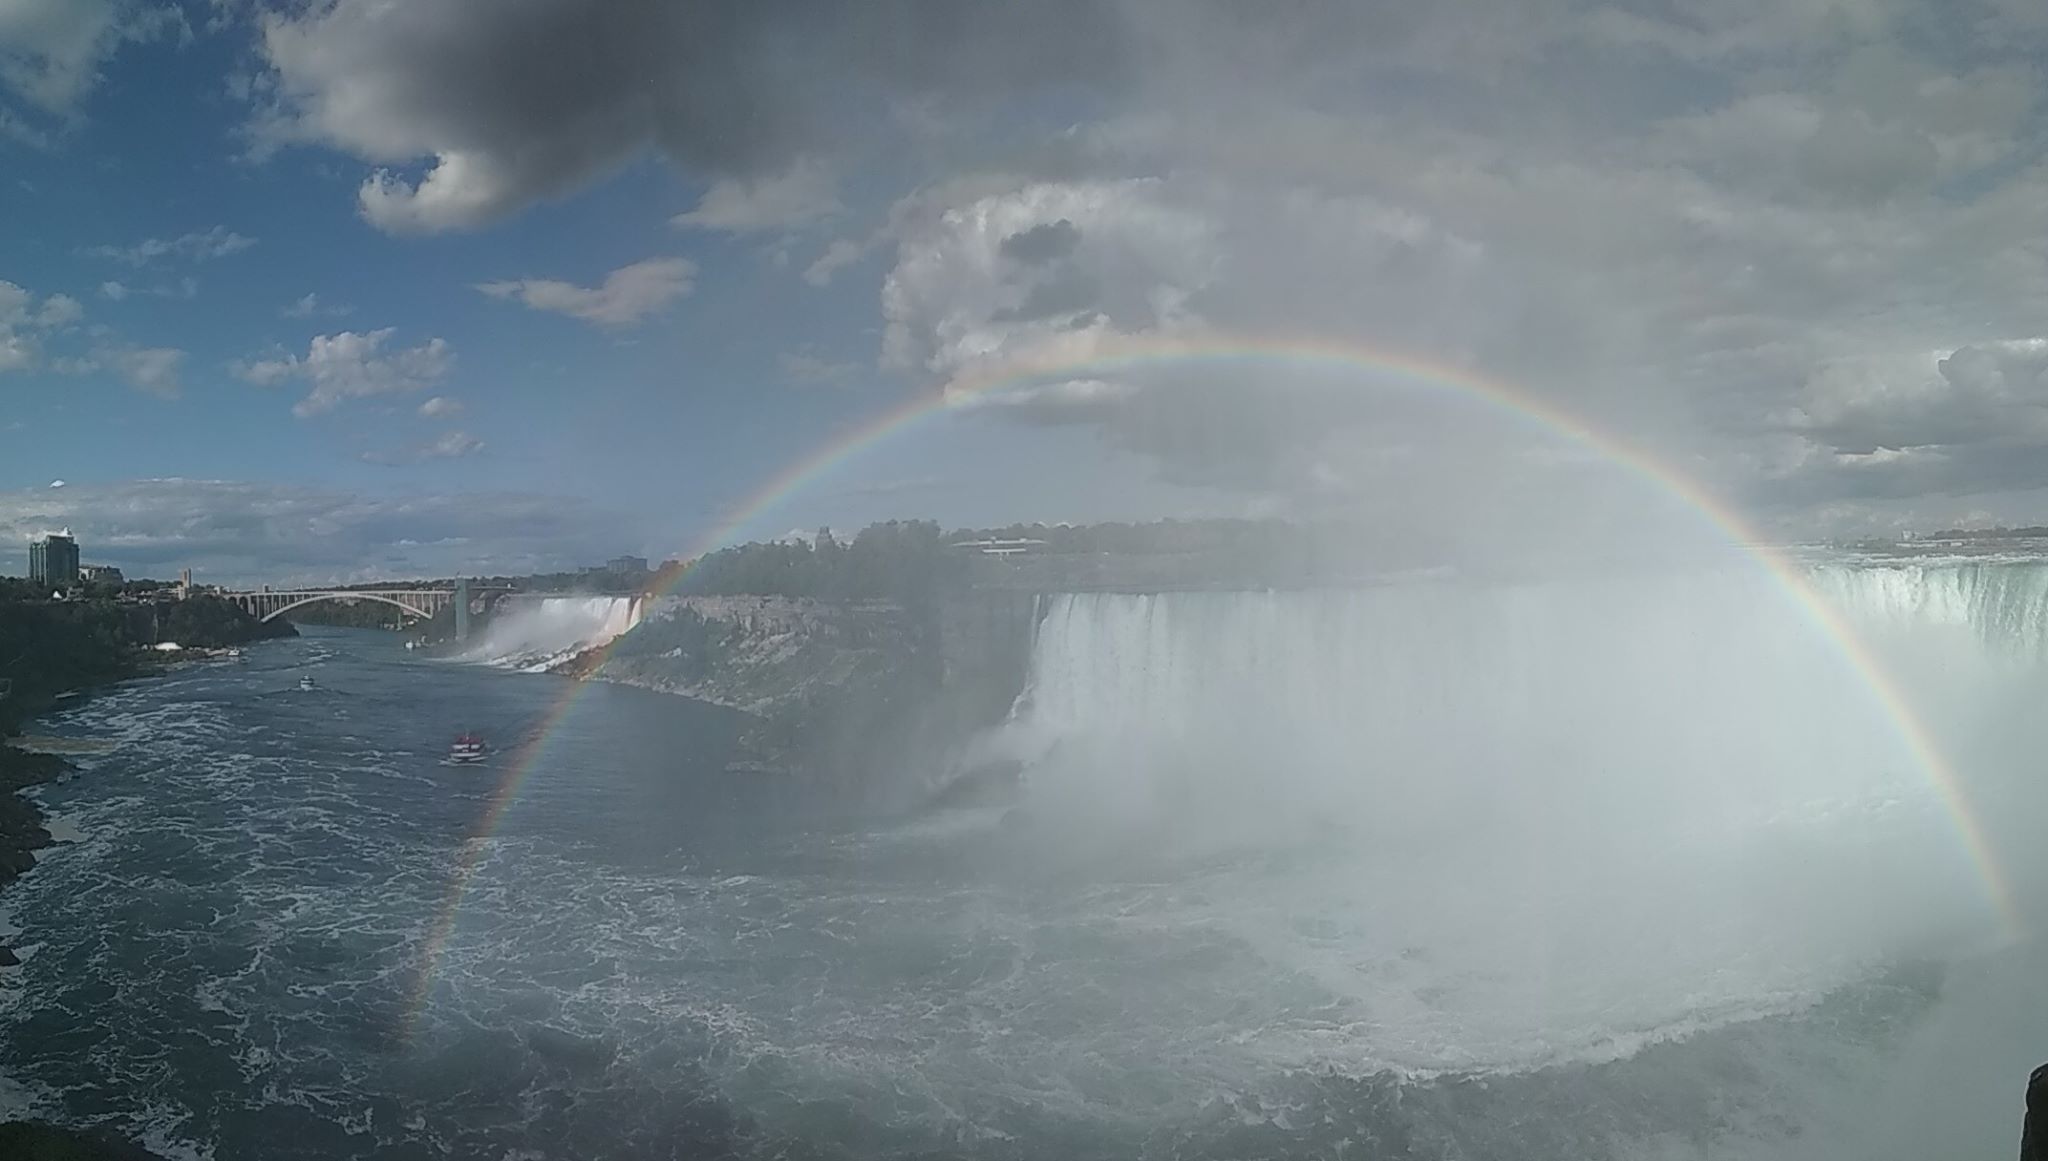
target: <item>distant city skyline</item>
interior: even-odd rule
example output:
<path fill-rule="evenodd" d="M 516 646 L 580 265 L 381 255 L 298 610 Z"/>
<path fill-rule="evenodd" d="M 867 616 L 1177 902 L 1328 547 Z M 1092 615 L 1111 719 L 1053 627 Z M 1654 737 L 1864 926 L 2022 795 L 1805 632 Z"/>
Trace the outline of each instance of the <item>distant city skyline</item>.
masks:
<path fill-rule="evenodd" d="M 78 544 L 67 529 L 61 532 L 47 533 L 29 543 L 27 578 L 34 582 L 61 587 L 76 583 L 80 573 L 80 553 Z"/>

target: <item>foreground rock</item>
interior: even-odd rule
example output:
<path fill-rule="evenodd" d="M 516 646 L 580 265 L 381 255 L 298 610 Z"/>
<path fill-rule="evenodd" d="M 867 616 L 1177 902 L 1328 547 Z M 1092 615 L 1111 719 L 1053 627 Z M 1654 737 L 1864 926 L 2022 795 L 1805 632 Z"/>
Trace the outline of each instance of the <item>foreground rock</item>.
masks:
<path fill-rule="evenodd" d="M 0 741 L 0 887 L 4 887 L 35 864 L 34 851 L 50 845 L 52 837 L 44 825 L 44 817 L 35 804 L 19 796 L 19 790 L 59 778 L 67 768 L 62 759 L 54 755 L 35 753 L 19 749 Z"/>
<path fill-rule="evenodd" d="M 0 1122 L 0 1157 L 12 1161 L 165 1161 L 160 1156 L 136 1146 L 105 1135 L 66 1129 L 29 1122 Z"/>
<path fill-rule="evenodd" d="M 568 675 L 650 688 L 733 709 L 746 716 L 741 738 L 745 751 L 732 769 L 828 776 L 849 787 L 879 785 L 906 771 L 950 771 L 964 738 L 1000 720 L 1021 689 L 1034 607 L 1030 596 L 1006 593 L 907 606 L 889 601 L 833 601 L 767 596 L 693 596 L 659 601 L 630 632 L 557 668 Z"/>
<path fill-rule="evenodd" d="M 2020 1161 L 2048 1161 L 2048 1063 L 2034 1069 L 2029 1079 L 2025 1094 L 2025 1113 L 2020 1151 Z"/>

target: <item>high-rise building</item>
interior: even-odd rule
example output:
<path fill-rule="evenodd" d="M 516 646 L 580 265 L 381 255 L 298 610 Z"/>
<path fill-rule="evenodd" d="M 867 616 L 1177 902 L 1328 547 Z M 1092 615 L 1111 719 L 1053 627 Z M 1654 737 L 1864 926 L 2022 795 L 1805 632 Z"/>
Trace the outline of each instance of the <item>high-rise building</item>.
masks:
<path fill-rule="evenodd" d="M 607 561 L 606 570 L 615 574 L 639 574 L 649 571 L 647 558 L 629 555 L 623 555 Z"/>
<path fill-rule="evenodd" d="M 53 586 L 68 586 L 78 581 L 80 556 L 77 543 L 68 528 L 58 533 L 49 533 L 39 540 L 31 541 L 29 548 L 30 567 L 29 574 L 32 581 Z"/>
<path fill-rule="evenodd" d="M 117 585 L 123 584 L 125 579 L 119 567 L 108 565 L 81 564 L 79 571 L 81 579 L 87 582 Z"/>

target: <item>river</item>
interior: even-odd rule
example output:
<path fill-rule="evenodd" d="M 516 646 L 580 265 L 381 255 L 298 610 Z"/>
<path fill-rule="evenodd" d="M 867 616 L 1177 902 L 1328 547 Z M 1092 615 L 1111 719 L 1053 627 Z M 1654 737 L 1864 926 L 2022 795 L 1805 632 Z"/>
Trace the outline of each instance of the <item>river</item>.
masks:
<path fill-rule="evenodd" d="M 2016 1097 L 2032 1054 L 2048 1055 L 2048 1018 L 2027 1002 L 2041 967 L 2033 944 L 1851 964 L 1807 991 L 1749 947 L 1701 978 L 1760 980 L 1732 1007 L 1710 986 L 1692 1009 L 1632 1024 L 1621 995 L 1526 1022 L 1554 1057 L 1469 1058 L 1480 998 L 1506 996 L 1450 946 L 1395 937 L 1431 897 L 1426 877 L 1353 888 L 1388 905 L 1299 914 L 1245 901 L 1327 890 L 1330 871 L 1314 851 L 1210 852 L 1169 864 L 1082 851 L 1054 859 L 1014 836 L 998 805 L 879 820 L 853 816 L 780 779 L 726 772 L 735 726 L 729 714 L 655 692 L 420 659 L 377 632 L 310 629 L 304 637 L 108 690 L 37 728 L 112 744 L 38 798 L 77 841 L 56 847 L 0 903 L 26 960 L 0 987 L 0 1112 L 116 1129 L 174 1158 L 240 1158 L 983 1157 L 1771 1157 L 2006 1154 L 2017 1133 Z M 442 765 L 449 739 L 469 728 L 497 749 L 480 769 Z"/>

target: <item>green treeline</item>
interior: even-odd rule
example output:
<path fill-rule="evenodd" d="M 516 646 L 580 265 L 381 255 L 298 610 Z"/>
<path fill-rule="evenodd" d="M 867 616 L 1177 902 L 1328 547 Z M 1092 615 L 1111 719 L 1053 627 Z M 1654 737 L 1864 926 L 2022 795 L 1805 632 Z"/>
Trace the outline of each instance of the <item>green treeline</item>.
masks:
<path fill-rule="evenodd" d="M 796 540 L 754 542 L 710 553 L 680 570 L 680 575 L 656 577 L 660 590 L 702 595 L 768 595 L 825 599 L 886 600 L 910 606 L 967 584 L 977 566 L 986 568 L 994 558 L 981 555 L 970 542 L 991 540 L 1019 542 L 1026 553 L 1039 557 L 1201 558 L 1200 574 L 1218 579 L 1304 576 L 1337 568 L 1355 551 L 1354 539 L 1282 520 L 1218 519 L 1079 525 L 1016 524 L 1002 527 L 945 531 L 931 521 L 894 521 L 868 526 L 850 541 L 841 541 L 822 528 L 811 542 Z"/>
<path fill-rule="evenodd" d="M 965 558 L 946 549 L 949 541 L 936 523 L 927 521 L 894 521 L 867 526 L 849 542 L 837 541 L 828 530 L 820 530 L 814 542 L 791 541 L 755 542 L 710 553 L 685 570 L 673 590 L 696 595 L 773 595 L 824 599 L 889 600 L 913 606 L 945 589 L 958 573 Z"/>
<path fill-rule="evenodd" d="M 166 640 L 192 648 L 218 648 L 296 633 L 285 621 L 262 623 L 227 600 L 201 595 L 185 600 L 21 599 L 19 584 L 0 589 L 0 680 L 8 684 L 8 696 L 0 701 L 0 727 L 12 727 L 57 693 L 118 680 L 147 670 L 149 646 Z"/>
<path fill-rule="evenodd" d="M 200 594 L 187 599 L 153 602 L 147 606 L 158 611 L 160 619 L 156 641 L 172 641 L 191 648 L 216 648 L 246 644 L 258 640 L 296 636 L 296 631 L 283 619 L 266 622 L 258 620 L 233 603 L 215 596 Z"/>
<path fill-rule="evenodd" d="M 0 680 L 9 683 L 9 695 L 0 701 L 0 732 L 7 732 L 58 693 L 127 678 L 140 669 L 139 636 L 153 628 L 152 620 L 143 606 L 126 606 L 107 601 L 73 602 L 30 602 L 0 598 Z"/>
<path fill-rule="evenodd" d="M 910 605 L 968 583 L 976 566 L 991 559 L 959 544 L 984 540 L 1026 541 L 1029 555 L 1062 557 L 1201 558 L 1195 572 L 1221 581 L 1325 574 L 1367 554 L 1354 533 L 1271 519 L 1207 518 L 1139 523 L 1029 524 L 947 530 L 927 519 L 876 523 L 845 540 L 822 528 L 812 540 L 789 539 L 749 543 L 715 551 L 686 564 L 671 563 L 650 573 L 612 573 L 604 570 L 471 578 L 474 587 L 536 593 L 756 595 L 842 600 L 887 600 Z"/>

